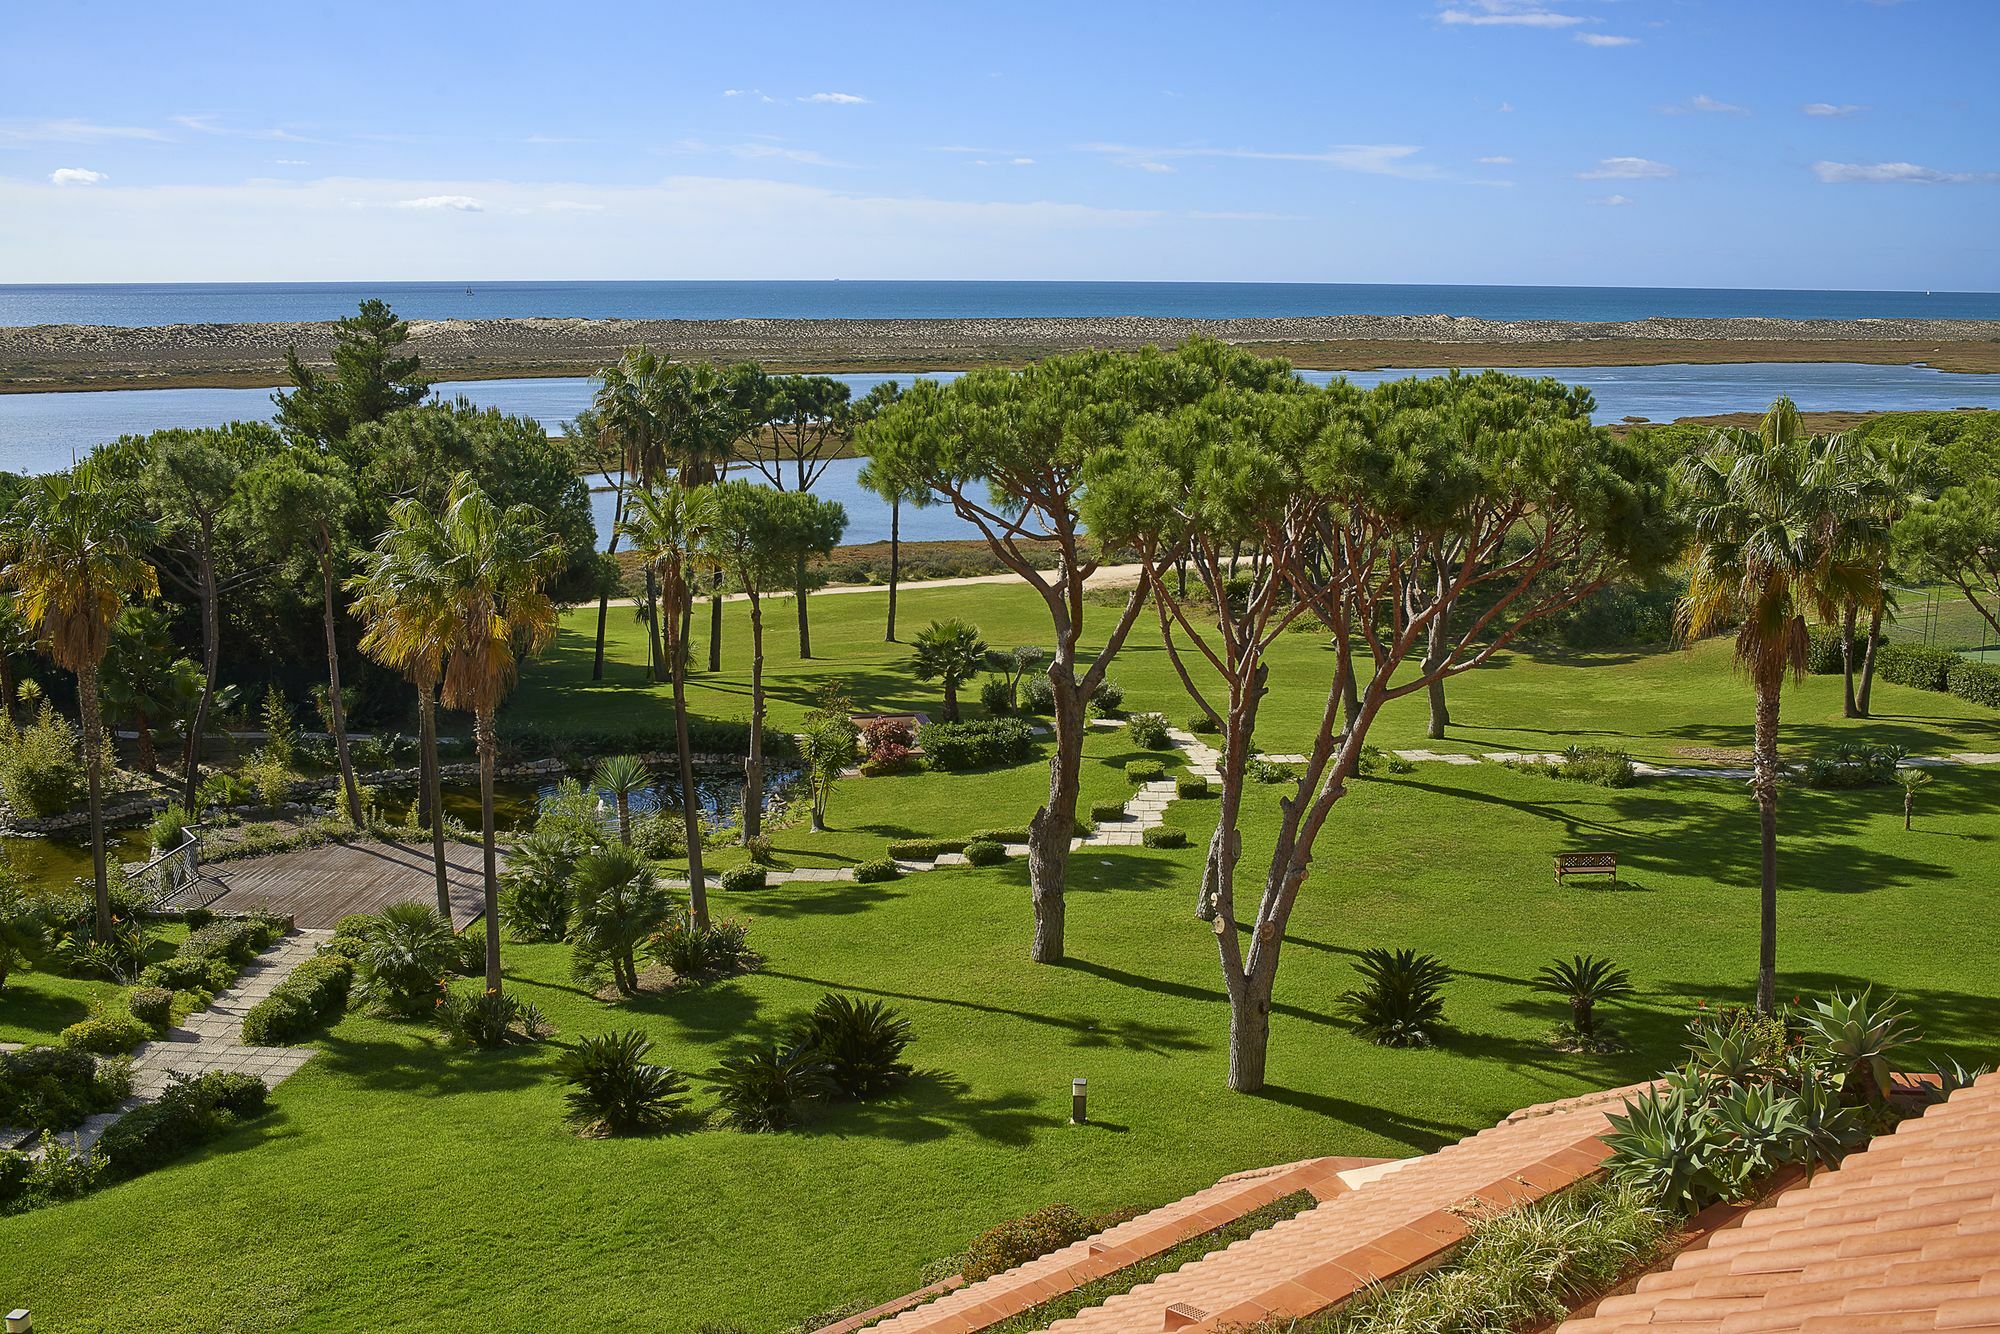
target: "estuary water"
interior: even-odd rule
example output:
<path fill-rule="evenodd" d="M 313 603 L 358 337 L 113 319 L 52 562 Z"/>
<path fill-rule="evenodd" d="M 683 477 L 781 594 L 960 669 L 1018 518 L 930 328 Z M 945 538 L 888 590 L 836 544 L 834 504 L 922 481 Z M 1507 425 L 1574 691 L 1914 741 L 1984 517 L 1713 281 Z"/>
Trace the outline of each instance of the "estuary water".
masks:
<path fill-rule="evenodd" d="M 1590 388 L 1597 402 L 1596 420 L 1609 424 L 1633 417 L 1655 421 L 1728 412 L 1761 410 L 1780 394 L 1789 394 L 1807 410 L 1939 410 L 1960 407 L 2000 408 L 2000 374 L 1957 374 L 1911 365 L 1749 363 L 1745 364 L 1515 369 L 1518 374 L 1547 375 Z M 169 427 L 197 427 L 272 416 L 270 389 L 150 389 L 0 394 L 0 470 L 31 473 L 62 469 L 98 445 L 121 436 Z M 557 432 L 589 401 L 595 383 L 584 377 L 441 382 L 436 393 L 536 419 Z M 830 466 L 819 492 L 848 506 L 850 544 L 888 539 L 889 508 L 859 485 L 860 460 L 838 460 Z M 904 509 L 902 535 L 909 540 L 945 540 L 976 535 L 946 509 Z M 1347 373 L 1347 379 L 1366 387 L 1390 378 L 1440 374 L 1436 367 Z M 837 376 L 857 397 L 885 379 L 912 380 L 914 375 L 845 374 Z M 610 524 L 611 495 L 601 491 L 593 495 L 601 532 Z M 1305 371 L 1302 378 L 1325 384 L 1334 373 Z M 927 378 L 954 379 L 953 372 L 933 372 Z"/>

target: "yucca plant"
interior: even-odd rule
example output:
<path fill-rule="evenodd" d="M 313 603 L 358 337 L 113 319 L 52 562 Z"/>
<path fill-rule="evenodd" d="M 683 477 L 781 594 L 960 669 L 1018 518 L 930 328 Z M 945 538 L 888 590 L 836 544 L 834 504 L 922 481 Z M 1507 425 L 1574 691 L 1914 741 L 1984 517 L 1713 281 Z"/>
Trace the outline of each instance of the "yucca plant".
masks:
<path fill-rule="evenodd" d="M 1809 1042 L 1841 1078 L 1841 1100 L 1848 1105 L 1877 1105 L 1887 1096 L 1893 1073 L 1889 1055 L 1921 1036 L 1892 998 L 1877 1005 L 1867 989 L 1854 997 L 1835 992 L 1829 1000 L 1815 1002 L 1812 1010 L 1802 1014 Z"/>
<path fill-rule="evenodd" d="M 607 757 L 597 764 L 591 780 L 591 788 L 611 795 L 616 809 L 620 841 L 629 846 L 631 842 L 631 799 L 634 794 L 649 787 L 653 779 L 637 756 L 627 754 Z"/>
<path fill-rule="evenodd" d="M 1432 1046 L 1443 1016 L 1442 991 L 1451 971 L 1437 957 L 1407 949 L 1395 951 L 1377 948 L 1364 951 L 1354 965 L 1364 978 L 1364 986 L 1343 993 L 1337 1004 L 1363 1038 L 1380 1045 L 1403 1048 Z"/>
<path fill-rule="evenodd" d="M 887 1091 L 910 1077 L 911 1067 L 900 1059 L 912 1036 L 910 1023 L 880 1001 L 859 1002 L 841 993 L 827 993 L 817 1004 L 799 1035 L 827 1066 L 828 1076 L 844 1098 L 864 1099 Z"/>
<path fill-rule="evenodd" d="M 1595 1008 L 1599 1003 L 1628 998 L 1635 990 L 1625 969 L 1617 967 L 1608 960 L 1585 954 L 1566 960 L 1558 960 L 1542 969 L 1533 983 L 1537 990 L 1563 995 L 1570 1005 L 1570 1030 L 1575 1037 L 1586 1042 L 1598 1037 Z"/>
<path fill-rule="evenodd" d="M 458 940 L 448 921 L 427 904 L 410 902 L 391 905 L 364 924 L 356 963 L 359 974 L 358 993 L 362 999 L 396 1015 L 418 1017 L 429 1013 L 437 1004 L 443 979 L 451 972 L 458 955 Z"/>
<path fill-rule="evenodd" d="M 778 1132 L 799 1124 L 811 1104 L 829 1098 L 836 1090 L 826 1061 L 809 1042 L 774 1043 L 725 1060 L 707 1074 L 707 1081 L 717 1095 L 729 1125 L 750 1132 Z"/>
<path fill-rule="evenodd" d="M 688 1103 L 688 1081 L 673 1068 L 646 1062 L 652 1044 L 642 1031 L 632 1030 L 584 1038 L 557 1063 L 558 1077 L 571 1087 L 565 1096 L 569 1121 L 588 1135 L 620 1135 L 648 1133 L 667 1128 Z"/>

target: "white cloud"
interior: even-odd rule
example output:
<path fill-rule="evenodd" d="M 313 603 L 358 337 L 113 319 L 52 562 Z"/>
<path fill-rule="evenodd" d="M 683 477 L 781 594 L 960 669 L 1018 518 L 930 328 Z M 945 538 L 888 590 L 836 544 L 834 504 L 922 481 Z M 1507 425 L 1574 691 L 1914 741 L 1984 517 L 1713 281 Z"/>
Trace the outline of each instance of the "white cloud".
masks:
<path fill-rule="evenodd" d="M 1602 158 L 1594 169 L 1576 174 L 1581 180 L 1647 179 L 1664 179 L 1677 175 L 1677 169 L 1671 165 L 1641 157 L 1627 156 Z"/>
<path fill-rule="evenodd" d="M 807 166 L 843 168 L 851 164 L 828 158 L 813 150 L 787 146 L 781 143 L 757 140 L 724 144 L 716 144 L 694 139 L 682 139 L 672 145 L 677 151 L 696 154 L 725 154 L 746 160 L 759 161 L 784 161 Z"/>
<path fill-rule="evenodd" d="M 2000 173 L 1949 172 L 1907 162 L 1857 163 L 1819 161 L 1812 164 L 1812 170 L 1822 183 L 1880 183 L 1929 185 L 2000 180 Z"/>
<path fill-rule="evenodd" d="M 1502 113 L 1512 113 L 1515 109 L 1513 105 L 1510 101 L 1504 101 L 1500 103 L 1498 110 Z"/>
<path fill-rule="evenodd" d="M 1475 160 L 1480 164 L 1501 166 L 1514 165 L 1516 160 L 1512 156 L 1504 155 L 1491 155 L 1480 157 Z"/>
<path fill-rule="evenodd" d="M 171 141 L 172 136 L 158 129 L 98 124 L 78 119 L 65 118 L 38 121 L 0 123 L 0 142 L 26 143 L 33 142 L 96 142 L 119 140 Z"/>
<path fill-rule="evenodd" d="M 72 167 L 64 167 L 53 171 L 48 178 L 51 184 L 58 186 L 81 185 L 93 185 L 109 179 L 105 174 L 91 169 Z"/>
<path fill-rule="evenodd" d="M 853 105 L 868 104 L 869 98 L 845 92 L 818 92 L 803 96 L 799 100 L 806 102 L 845 105 Z"/>
<path fill-rule="evenodd" d="M 1692 112 L 1701 113 L 1747 115 L 1747 109 L 1741 106 L 1721 101 L 1704 93 L 1696 95 L 1683 104 L 1664 106 L 1660 108 L 1662 114 L 1676 115 Z"/>
<path fill-rule="evenodd" d="M 721 96 L 728 98 L 742 98 L 753 99 L 761 103 L 769 104 L 774 103 L 776 99 L 766 94 L 760 89 L 732 89 L 725 89 Z"/>
<path fill-rule="evenodd" d="M 1024 167 L 1034 165 L 1034 159 L 1026 156 L 1016 156 L 1009 158 L 974 158 L 972 165 L 979 167 L 991 167 L 995 166 L 1010 167 Z"/>
<path fill-rule="evenodd" d="M 1815 117 L 1834 118 L 1850 116 L 1868 110 L 1867 106 L 1860 104 L 1836 104 L 1823 102 L 1806 103 L 1801 109 L 1804 115 Z"/>
<path fill-rule="evenodd" d="M 1439 22 L 1449 25 L 1474 26 L 1514 26 L 1540 28 L 1566 28 L 1589 22 L 1585 17 L 1557 12 L 1537 7 L 1481 3 L 1476 11 L 1453 8 L 1444 9 L 1439 15 Z"/>
<path fill-rule="evenodd" d="M 284 159 L 274 159 L 274 165 L 293 166 L 297 166 L 310 165 L 308 160 L 284 158 Z"/>
<path fill-rule="evenodd" d="M 1186 215 L 1192 219 L 1206 221 L 1277 222 L 1309 221 L 1306 215 L 1288 213 L 1253 211 L 1192 211 Z"/>
<path fill-rule="evenodd" d="M 1612 207 L 1632 206 L 1636 202 L 1631 198 L 1622 194 L 1613 194 L 1596 198 L 1590 202 L 1598 205 Z"/>
<path fill-rule="evenodd" d="M 193 132 L 210 136 L 255 139 L 302 143 L 323 143 L 327 141 L 308 138 L 282 127 L 259 129 L 236 128 L 223 124 L 218 116 L 204 113 L 176 115 L 170 118 L 174 124 Z"/>
<path fill-rule="evenodd" d="M 1573 39 L 1588 46 L 1600 48 L 1613 48 L 1630 46 L 1638 44 L 1640 39 L 1630 36 L 1595 33 L 1576 33 Z"/>
<path fill-rule="evenodd" d="M 483 212 L 486 206 L 482 201 L 474 197 L 458 194 L 440 194 L 396 201 L 396 207 L 415 210 L 473 212 Z"/>
<path fill-rule="evenodd" d="M 1148 160 L 1135 160 L 1129 164 L 1142 171 L 1157 174 L 1169 174 L 1175 171 L 1173 167 L 1165 163 Z"/>
<path fill-rule="evenodd" d="M 1353 172 L 1418 179 L 1444 179 L 1443 174 L 1433 165 L 1410 160 L 1424 150 L 1417 146 L 1389 144 L 1347 144 L 1314 151 L 1278 150 L 1200 146 L 1153 147 L 1101 142 L 1078 144 L 1079 151 L 1104 155 L 1138 169 L 1157 172 L 1171 171 L 1169 163 L 1177 159 L 1204 158 L 1321 164 Z"/>

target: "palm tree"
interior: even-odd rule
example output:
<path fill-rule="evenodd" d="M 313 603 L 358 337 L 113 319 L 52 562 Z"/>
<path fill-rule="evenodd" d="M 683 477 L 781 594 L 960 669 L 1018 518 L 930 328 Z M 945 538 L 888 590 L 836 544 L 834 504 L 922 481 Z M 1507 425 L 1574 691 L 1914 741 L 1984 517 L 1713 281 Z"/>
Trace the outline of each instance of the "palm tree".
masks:
<path fill-rule="evenodd" d="M 629 847 L 631 842 L 630 802 L 633 794 L 649 786 L 651 779 L 644 765 L 635 755 L 607 756 L 596 765 L 591 782 L 592 787 L 601 792 L 609 792 L 615 803 L 621 843 Z"/>
<path fill-rule="evenodd" d="M 955 618 L 931 623 L 913 639 L 913 673 L 919 681 L 941 680 L 943 692 L 941 719 L 948 722 L 958 721 L 960 716 L 957 697 L 958 688 L 976 675 L 986 661 L 988 649 L 975 626 Z"/>
<path fill-rule="evenodd" d="M 19 609 L 51 660 L 77 676 L 87 778 L 94 881 L 96 938 L 108 940 L 112 927 L 102 810 L 102 726 L 97 673 L 110 645 L 112 630 L 127 597 L 157 595 L 157 574 L 140 556 L 149 537 L 126 498 L 90 459 L 68 473 L 37 477 L 18 499 L 0 536 L 0 551 L 7 561 L 0 582 L 18 594 Z"/>
<path fill-rule="evenodd" d="M 1753 786 L 1760 814 L 1761 916 L 1757 1009 L 1768 1016 L 1776 1005 L 1776 819 L 1780 696 L 1786 677 L 1801 678 L 1806 668 L 1809 617 L 1834 622 L 1850 602 L 1869 608 L 1876 596 L 1868 545 L 1856 531 L 1873 523 L 1861 501 L 1863 469 L 1846 437 L 1807 436 L 1791 399 L 1779 398 L 1756 431 L 1718 430 L 1705 449 L 1683 461 L 1677 474 L 1678 495 L 1691 529 L 1687 593 L 1679 610 L 1680 632 L 1687 641 L 1735 629 L 1735 658 L 1750 678 L 1756 699 Z"/>
<path fill-rule="evenodd" d="M 406 501 L 391 512 L 390 525 L 363 560 L 362 572 L 348 581 L 348 589 L 356 595 L 351 610 L 365 628 L 359 647 L 371 658 L 406 677 L 415 687 L 418 699 L 422 804 L 430 827 L 438 911 L 449 920 L 452 912 L 446 862 L 436 715 L 437 695 L 452 624 L 451 607 L 425 561 L 425 536 L 433 526 L 432 516 L 416 501 Z"/>
<path fill-rule="evenodd" d="M 705 546 L 712 519 L 713 491 L 691 490 L 674 481 L 640 488 L 630 496 L 622 527 L 661 592 L 661 619 L 667 634 L 666 658 L 673 695 L 679 775 L 690 888 L 690 913 L 698 929 L 706 931 L 708 919 L 702 858 L 702 835 L 693 772 L 685 689 L 687 649 L 683 639 L 684 611 L 691 602 L 688 574 L 693 557 Z"/>
<path fill-rule="evenodd" d="M 1869 437 L 1865 448 L 1874 470 L 1873 500 L 1877 507 L 1876 517 L 1886 531 L 1892 529 L 1925 494 L 1933 490 L 1938 479 L 1937 451 L 1928 437 L 1911 431 Z M 1890 546 L 1886 540 L 1878 553 L 1875 582 L 1879 595 L 1872 610 L 1858 688 L 1852 688 L 1853 716 L 1868 717 L 1884 610 L 1893 610 L 1893 597 L 1885 586 L 1890 575 Z M 1844 669 L 1851 676 L 1853 635 L 1851 624 L 1844 644 Z"/>
<path fill-rule="evenodd" d="M 416 581 L 438 599 L 447 625 L 441 695 L 446 706 L 472 713 L 479 758 L 482 824 L 484 914 L 487 922 L 486 986 L 489 993 L 501 990 L 498 914 L 498 881 L 494 823 L 495 713 L 518 675 L 518 655 L 535 653 L 554 639 L 560 611 L 543 586 L 562 565 L 562 553 L 539 511 L 527 506 L 498 507 L 467 473 L 452 482 L 443 515 L 433 515 L 414 500 L 401 501 L 392 511 L 392 527 L 407 529 L 416 553 Z"/>

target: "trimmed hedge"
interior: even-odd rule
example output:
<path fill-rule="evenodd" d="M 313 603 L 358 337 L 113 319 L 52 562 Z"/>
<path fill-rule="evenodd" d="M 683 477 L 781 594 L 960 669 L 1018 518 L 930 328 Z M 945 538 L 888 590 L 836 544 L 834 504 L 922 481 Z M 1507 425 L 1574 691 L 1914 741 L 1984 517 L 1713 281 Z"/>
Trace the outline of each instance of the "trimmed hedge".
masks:
<path fill-rule="evenodd" d="M 975 833 L 969 842 L 985 841 L 1003 844 L 1026 844 L 1029 840 L 1029 830 L 1025 827 L 986 830 Z"/>
<path fill-rule="evenodd" d="M 1125 774 L 1128 780 L 1140 783 L 1159 781 L 1165 776 L 1165 767 L 1162 762 L 1154 760 L 1132 760 L 1125 765 Z"/>
<path fill-rule="evenodd" d="M 130 992 L 126 998 L 127 1008 L 133 1017 L 156 1032 L 163 1030 L 169 1021 L 174 996 L 170 989 L 156 986 L 142 986 Z"/>
<path fill-rule="evenodd" d="M 323 953 L 299 965 L 288 978 L 247 1012 L 241 1027 L 242 1042 L 252 1046 L 282 1046 L 298 1041 L 327 1016 L 340 1013 L 345 1007 L 351 986 L 354 967 L 349 959 L 338 954 Z"/>
<path fill-rule="evenodd" d="M 1032 734 L 1028 724 L 1018 719 L 999 718 L 953 723 L 926 723 L 918 729 L 917 739 L 926 767 L 936 770 L 957 771 L 1019 763 L 1032 755 Z"/>
<path fill-rule="evenodd" d="M 1893 683 L 1936 692 L 1944 691 L 1951 666 L 1960 659 L 1958 655 L 1947 650 L 1918 645 L 1884 644 L 1877 649 L 1877 676 Z"/>
<path fill-rule="evenodd" d="M 1176 795 L 1180 798 L 1190 799 L 1205 798 L 1211 795 L 1207 778 L 1185 773 L 1176 777 Z"/>
<path fill-rule="evenodd" d="M 636 753 L 659 752 L 677 754 L 678 741 L 674 727 L 573 728 L 533 724 L 503 729 L 503 742 L 527 754 L 548 755 L 571 751 L 590 753 Z M 690 751 L 696 754 L 747 755 L 750 732 L 747 721 L 688 718 Z M 765 728 L 762 748 L 767 758 L 791 759 L 797 756 L 797 740 L 792 733 Z"/>
<path fill-rule="evenodd" d="M 1146 830 L 1142 835 L 1142 843 L 1144 847 L 1162 849 L 1174 849 L 1188 847 L 1188 838 L 1185 830 L 1169 826 L 1159 826 Z"/>
<path fill-rule="evenodd" d="M 977 840 L 967 844 L 963 853 L 973 866 L 987 866 L 996 865 L 1006 860 L 1006 851 L 1000 843 L 986 840 Z"/>
<path fill-rule="evenodd" d="M 1093 803 L 1090 809 L 1092 820 L 1098 822 L 1116 821 L 1125 819 L 1125 804 L 1121 801 L 1105 801 Z"/>
<path fill-rule="evenodd" d="M 150 1171 L 186 1154 L 237 1125 L 265 1112 L 269 1091 L 261 1079 L 252 1075 L 216 1071 L 173 1083 L 157 1102 L 139 1107 L 109 1126 L 97 1147 L 108 1161 L 107 1172 L 115 1179 L 125 1179 Z"/>
<path fill-rule="evenodd" d="M 128 1052 L 153 1036 L 152 1028 L 129 1014 L 110 1012 L 97 1014 L 64 1028 L 56 1039 L 61 1047 L 102 1055 L 116 1055 Z"/>
<path fill-rule="evenodd" d="M 766 888 L 767 874 L 765 867 L 751 863 L 743 863 L 729 868 L 723 872 L 720 879 L 722 888 L 730 892 L 741 892 Z"/>
<path fill-rule="evenodd" d="M 963 852 L 971 839 L 911 839 L 894 841 L 889 844 L 887 850 L 889 857 L 898 860 L 924 861 L 933 860 L 941 854 Z"/>
<path fill-rule="evenodd" d="M 859 883 L 878 883 L 892 881 L 900 877 L 901 872 L 895 861 L 887 856 L 870 860 L 855 866 L 854 879 Z"/>
<path fill-rule="evenodd" d="M 1970 702 L 2000 710 L 2000 668 L 1958 656 L 1946 671 L 1946 688 L 1952 695 Z"/>

